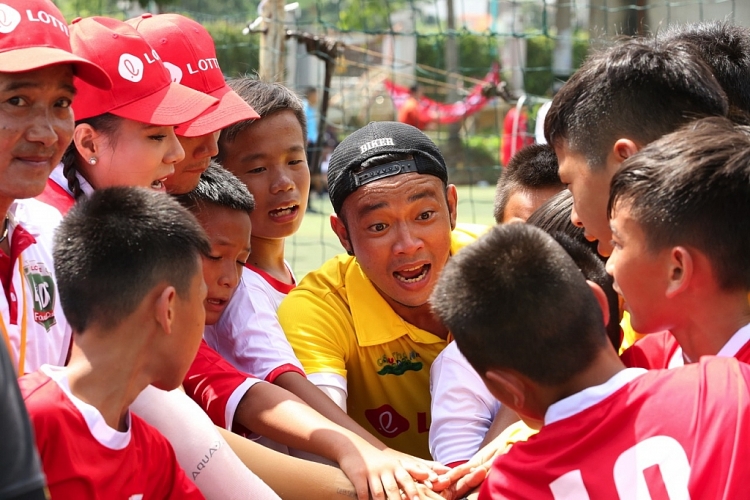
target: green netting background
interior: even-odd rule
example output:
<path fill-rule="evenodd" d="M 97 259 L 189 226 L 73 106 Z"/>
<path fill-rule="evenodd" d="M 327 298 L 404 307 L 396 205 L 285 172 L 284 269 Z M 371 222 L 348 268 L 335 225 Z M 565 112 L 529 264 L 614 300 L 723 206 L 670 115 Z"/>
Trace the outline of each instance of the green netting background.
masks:
<path fill-rule="evenodd" d="M 324 91 L 326 53 L 306 50 L 305 41 L 317 36 L 339 44 L 335 53 L 326 124 L 332 138 L 339 139 L 370 121 L 395 119 L 395 109 L 382 83 L 386 78 L 404 86 L 419 83 L 428 97 L 440 102 L 454 102 L 464 98 L 496 61 L 500 63 L 507 96 L 494 98 L 485 108 L 454 126 L 435 126 L 426 131 L 442 149 L 449 165 L 451 181 L 459 185 L 459 221 L 490 224 L 492 220 L 493 187 L 502 170 L 500 156 L 503 122 L 506 113 L 522 99 L 523 109 L 528 116 L 528 134 L 533 135 L 536 112 L 593 48 L 610 42 L 617 36 L 654 33 L 670 24 L 710 20 L 724 20 L 750 26 L 750 0 L 322 0 L 302 0 L 294 4 L 288 1 L 288 10 L 281 19 L 270 20 L 293 34 L 274 57 L 283 58 L 284 71 L 275 77 L 300 92 L 309 87 Z M 58 5 L 69 20 L 77 16 L 104 15 L 125 19 L 145 12 L 179 12 L 201 22 L 213 36 L 221 68 L 228 77 L 257 72 L 262 34 L 247 29 L 259 16 L 259 3 L 242 0 L 166 0 L 158 1 L 92 0 L 56 0 Z M 287 257 L 298 277 L 342 250 L 329 227 L 330 205 L 325 194 L 313 192 L 303 226 L 287 243 Z"/>

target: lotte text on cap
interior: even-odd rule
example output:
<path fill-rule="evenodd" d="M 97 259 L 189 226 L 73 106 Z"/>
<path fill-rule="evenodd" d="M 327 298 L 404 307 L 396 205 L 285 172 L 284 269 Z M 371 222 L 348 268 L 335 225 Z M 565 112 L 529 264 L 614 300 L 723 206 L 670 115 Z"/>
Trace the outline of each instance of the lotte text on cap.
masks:
<path fill-rule="evenodd" d="M 0 73 L 16 73 L 37 70 L 60 64 L 71 64 L 77 77 L 95 87 L 106 89 L 111 87 L 110 78 L 104 70 L 87 59 L 73 54 L 69 37 L 69 29 L 59 9 L 50 0 L 5 0 L 0 2 Z"/>
<path fill-rule="evenodd" d="M 145 14 L 126 22 L 136 29 L 159 54 L 170 74 L 172 81 L 212 96 L 220 100 L 217 106 L 210 108 L 196 119 L 178 126 L 175 131 L 179 136 L 194 137 L 209 134 L 241 121 L 257 119 L 259 115 L 227 85 L 217 59 L 213 40 L 205 28 L 195 21 L 178 14 Z"/>
<path fill-rule="evenodd" d="M 71 45 L 74 53 L 100 65 L 112 79 L 112 90 L 104 91 L 96 89 L 84 83 L 77 83 L 78 94 L 73 105 L 76 121 L 106 113 L 149 124 L 163 126 L 177 125 L 192 120 L 219 101 L 215 98 L 172 82 L 169 74 L 158 54 L 134 28 L 121 21 L 104 17 L 92 17 L 74 20 L 70 27 Z"/>

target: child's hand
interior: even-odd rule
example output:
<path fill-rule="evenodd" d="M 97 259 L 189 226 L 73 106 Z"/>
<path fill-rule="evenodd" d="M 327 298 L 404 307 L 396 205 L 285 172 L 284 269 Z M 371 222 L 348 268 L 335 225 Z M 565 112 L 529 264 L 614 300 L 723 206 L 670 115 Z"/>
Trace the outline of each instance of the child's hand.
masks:
<path fill-rule="evenodd" d="M 358 453 L 350 452 L 339 461 L 339 465 L 356 489 L 358 500 L 367 500 L 371 498 L 375 500 L 420 500 L 420 496 L 415 479 L 425 481 L 436 474 L 427 467 L 410 462 L 402 464 L 401 458 L 397 458 L 366 443 L 358 447 Z"/>

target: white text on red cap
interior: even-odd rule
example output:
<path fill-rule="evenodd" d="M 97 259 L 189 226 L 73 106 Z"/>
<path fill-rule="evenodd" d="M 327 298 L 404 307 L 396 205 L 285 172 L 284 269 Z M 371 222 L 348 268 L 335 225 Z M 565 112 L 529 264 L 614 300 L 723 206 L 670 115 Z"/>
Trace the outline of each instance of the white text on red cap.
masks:
<path fill-rule="evenodd" d="M 66 24 L 55 17 L 44 11 L 40 9 L 36 14 L 36 18 L 29 8 L 25 11 L 30 22 L 41 22 L 46 24 L 50 24 L 60 29 L 64 33 L 69 37 L 69 31 Z"/>
<path fill-rule="evenodd" d="M 197 61 L 198 70 L 192 68 L 191 64 L 187 62 L 187 69 L 189 74 L 195 74 L 201 71 L 207 71 L 210 69 L 219 69 L 219 63 L 217 58 L 205 58 Z"/>
<path fill-rule="evenodd" d="M 0 4 L 0 33 L 7 34 L 14 31 L 21 21 L 21 14 L 14 8 L 5 4 Z M 69 32 L 65 22 L 50 14 L 42 10 L 38 10 L 35 15 L 31 9 L 26 9 L 26 13 L 27 19 L 31 22 L 41 22 L 45 24 L 50 24 L 59 29 L 67 36 L 69 36 Z"/>
<path fill-rule="evenodd" d="M 134 83 L 139 82 L 142 78 L 144 65 L 141 59 L 134 55 L 127 53 L 123 53 L 120 57 L 118 65 L 118 73 L 125 79 Z M 151 51 L 152 60 L 148 53 L 143 53 L 144 58 L 148 64 L 152 64 L 161 59 L 160 58 L 157 52 L 153 48 Z"/>

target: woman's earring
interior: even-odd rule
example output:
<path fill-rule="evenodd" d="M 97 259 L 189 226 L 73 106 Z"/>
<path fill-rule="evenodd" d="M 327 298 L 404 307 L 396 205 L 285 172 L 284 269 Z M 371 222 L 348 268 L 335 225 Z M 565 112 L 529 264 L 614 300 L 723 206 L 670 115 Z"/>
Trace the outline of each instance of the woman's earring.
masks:
<path fill-rule="evenodd" d="M 98 162 L 98 159 L 96 157 L 92 157 L 88 160 L 89 164 L 94 165 Z"/>

